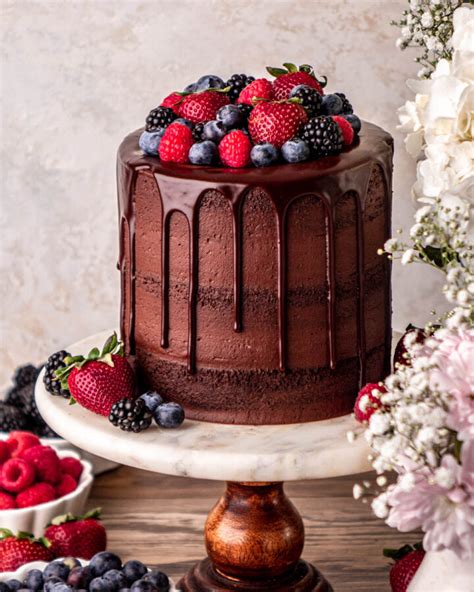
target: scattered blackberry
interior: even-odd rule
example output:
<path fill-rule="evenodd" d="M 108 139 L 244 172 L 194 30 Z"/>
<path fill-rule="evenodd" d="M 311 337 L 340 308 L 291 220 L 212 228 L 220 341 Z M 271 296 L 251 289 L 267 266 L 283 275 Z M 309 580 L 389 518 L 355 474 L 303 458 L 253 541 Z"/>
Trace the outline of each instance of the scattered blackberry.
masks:
<path fill-rule="evenodd" d="M 132 431 L 136 433 L 140 432 L 146 429 L 151 425 L 152 417 L 143 400 L 142 399 L 132 400 L 128 398 L 124 398 L 115 403 L 110 410 L 109 421 L 114 425 L 125 431 Z"/>
<path fill-rule="evenodd" d="M 197 142 L 201 142 L 203 139 L 203 137 L 204 123 L 197 123 L 194 127 L 192 132 L 193 136 L 193 137 Z"/>
<path fill-rule="evenodd" d="M 13 377 L 13 381 L 16 386 L 20 388 L 32 383 L 35 382 L 40 370 L 31 364 L 27 364 L 17 368 Z"/>
<path fill-rule="evenodd" d="M 62 396 L 65 398 L 69 398 L 70 392 L 61 388 L 61 383 L 55 378 L 55 371 L 66 366 L 64 359 L 72 354 L 62 350 L 50 356 L 45 366 L 45 371 L 43 379 L 44 386 L 49 393 L 56 396 Z"/>
<path fill-rule="evenodd" d="M 351 114 L 354 112 L 351 104 L 344 93 L 337 92 L 336 95 L 339 96 L 342 101 L 343 105 L 343 109 L 342 113 L 345 114 Z"/>
<path fill-rule="evenodd" d="M 167 127 L 177 116 L 171 108 L 165 107 L 160 106 L 150 112 L 146 119 L 146 131 L 151 132 L 156 131 L 160 128 Z"/>
<path fill-rule="evenodd" d="M 228 79 L 226 83 L 226 87 L 230 87 L 229 94 L 230 100 L 234 102 L 238 97 L 241 91 L 249 84 L 256 79 L 252 76 L 248 76 L 244 74 L 234 74 Z"/>
<path fill-rule="evenodd" d="M 0 431 L 8 432 L 14 430 L 21 430 L 27 428 L 27 418 L 23 414 L 21 410 L 6 403 L 0 401 Z"/>
<path fill-rule="evenodd" d="M 338 125 L 331 117 L 319 116 L 309 120 L 303 127 L 299 135 L 307 143 L 310 148 L 311 152 L 314 157 L 324 157 L 341 153 L 343 142 L 342 135 Z"/>
<path fill-rule="evenodd" d="M 301 105 L 305 108 L 307 112 L 309 117 L 314 117 L 318 115 L 321 110 L 322 98 L 321 94 L 317 92 L 317 90 L 306 85 L 298 85 L 292 89 L 289 96 L 291 98 L 297 98 L 301 99 Z"/>

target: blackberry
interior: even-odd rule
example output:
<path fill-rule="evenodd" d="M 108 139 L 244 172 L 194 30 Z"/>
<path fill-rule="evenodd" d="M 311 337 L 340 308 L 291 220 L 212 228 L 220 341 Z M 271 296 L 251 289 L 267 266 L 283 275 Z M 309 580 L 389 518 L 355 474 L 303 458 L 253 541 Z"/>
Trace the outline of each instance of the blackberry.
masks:
<path fill-rule="evenodd" d="M 244 104 L 239 104 L 238 106 L 239 108 L 242 112 L 247 120 L 248 120 L 249 117 L 253 109 L 253 107 L 252 105 Z"/>
<path fill-rule="evenodd" d="M 351 104 L 344 93 L 337 92 L 336 95 L 339 96 L 342 101 L 343 105 L 343 109 L 342 113 L 345 114 L 351 114 L 354 112 Z"/>
<path fill-rule="evenodd" d="M 8 432 L 14 430 L 21 430 L 27 428 L 27 418 L 23 414 L 21 410 L 6 403 L 0 401 L 0 431 Z"/>
<path fill-rule="evenodd" d="M 132 431 L 136 433 L 140 432 L 146 429 L 151 425 L 152 417 L 150 412 L 142 399 L 133 400 L 128 398 L 124 398 L 115 403 L 110 410 L 109 421 L 114 425 L 125 431 Z"/>
<path fill-rule="evenodd" d="M 43 383 L 47 391 L 51 394 L 57 396 L 62 396 L 68 399 L 70 395 L 69 391 L 62 389 L 60 381 L 57 380 L 55 376 L 55 371 L 66 366 L 64 359 L 71 354 L 63 350 L 55 353 L 49 357 L 47 362 L 45 365 L 45 372 L 43 378 Z"/>
<path fill-rule="evenodd" d="M 152 132 L 156 131 L 160 128 L 165 128 L 177 118 L 177 116 L 171 108 L 160 106 L 150 112 L 146 119 L 146 132 Z"/>
<path fill-rule="evenodd" d="M 13 381 L 16 386 L 20 388 L 32 383 L 35 382 L 40 370 L 31 364 L 27 364 L 19 367 L 16 370 L 13 377 Z"/>
<path fill-rule="evenodd" d="M 226 87 L 230 87 L 228 94 L 231 101 L 235 102 L 239 95 L 242 90 L 249 84 L 256 79 L 252 76 L 248 76 L 244 74 L 234 74 L 228 79 L 226 83 Z"/>
<path fill-rule="evenodd" d="M 317 158 L 339 154 L 342 149 L 343 141 L 342 134 L 338 125 L 331 117 L 319 116 L 309 120 L 301 129 L 300 136 L 309 146 L 312 156 Z"/>
<path fill-rule="evenodd" d="M 321 111 L 322 98 L 321 94 L 317 92 L 317 90 L 306 85 L 298 85 L 292 89 L 289 96 L 291 98 L 299 98 L 303 107 L 305 108 L 307 112 L 309 117 L 314 117 L 318 115 Z"/>
<path fill-rule="evenodd" d="M 203 137 L 204 123 L 197 123 L 194 127 L 192 133 L 193 137 L 197 142 L 201 142 L 203 139 Z"/>

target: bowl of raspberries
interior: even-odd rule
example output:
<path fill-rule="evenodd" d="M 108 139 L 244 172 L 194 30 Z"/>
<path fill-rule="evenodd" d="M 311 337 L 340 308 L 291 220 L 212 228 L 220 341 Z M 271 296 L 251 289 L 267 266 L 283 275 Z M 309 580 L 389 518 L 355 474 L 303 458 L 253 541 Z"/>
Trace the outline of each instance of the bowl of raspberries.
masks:
<path fill-rule="evenodd" d="M 93 482 L 92 466 L 88 461 L 82 460 L 76 452 L 69 450 L 57 450 L 51 446 L 44 445 L 35 434 L 25 431 L 11 431 L 7 438 L 0 439 L 0 527 L 15 531 L 28 531 L 40 536 L 46 524 L 57 515 L 69 513 L 80 514 L 83 510 Z"/>

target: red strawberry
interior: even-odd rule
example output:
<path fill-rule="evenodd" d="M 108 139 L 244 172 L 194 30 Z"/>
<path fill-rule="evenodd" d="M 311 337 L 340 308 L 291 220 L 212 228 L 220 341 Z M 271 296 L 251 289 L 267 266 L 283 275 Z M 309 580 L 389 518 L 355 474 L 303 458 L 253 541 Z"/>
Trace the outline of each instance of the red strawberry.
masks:
<path fill-rule="evenodd" d="M 288 98 L 291 90 L 296 86 L 304 84 L 317 90 L 322 96 L 324 93 L 323 88 L 326 84 L 326 80 L 318 81 L 315 76 L 312 67 L 307 65 L 303 65 L 298 68 L 293 64 L 285 63 L 283 68 L 279 68 L 267 67 L 267 71 L 276 78 L 273 82 L 273 94 L 275 99 L 279 100 L 283 100 Z"/>
<path fill-rule="evenodd" d="M 0 510 L 14 509 L 18 506 L 16 506 L 15 498 L 12 496 L 6 493 L 0 491 Z"/>
<path fill-rule="evenodd" d="M 407 329 L 402 337 L 398 342 L 395 349 L 393 363 L 395 370 L 398 365 L 405 366 L 411 366 L 411 361 L 407 350 L 406 339 L 413 339 L 415 343 L 422 344 L 425 340 L 427 336 L 423 330 L 412 325 L 408 325 Z"/>
<path fill-rule="evenodd" d="M 178 114 L 182 117 L 194 123 L 198 123 L 216 119 L 217 111 L 223 106 L 230 102 L 227 94 L 219 91 L 212 90 L 190 94 L 184 97 L 178 108 Z"/>
<path fill-rule="evenodd" d="M 21 457 L 22 452 L 27 449 L 40 444 L 39 438 L 34 434 L 30 432 L 22 431 L 11 431 L 9 437 L 6 442 L 12 458 Z"/>
<path fill-rule="evenodd" d="M 352 145 L 354 138 L 354 131 L 351 125 L 344 117 L 340 116 L 332 116 L 332 118 L 338 125 L 341 131 L 344 145 Z"/>
<path fill-rule="evenodd" d="M 252 82 L 243 89 L 239 95 L 237 99 L 236 103 L 240 104 L 244 104 L 253 105 L 253 99 L 256 98 L 265 99 L 269 100 L 273 98 L 273 90 L 272 83 L 266 79 L 262 78 L 256 80 Z"/>
<path fill-rule="evenodd" d="M 226 166 L 237 168 L 245 167 L 249 164 L 252 145 L 247 135 L 241 130 L 233 130 L 224 137 L 219 144 L 218 148 L 221 161 Z"/>
<path fill-rule="evenodd" d="M 183 98 L 183 96 L 177 92 L 173 92 L 165 98 L 162 102 L 160 106 L 162 106 L 170 108 L 177 114 L 178 114 L 179 108 L 179 104 Z"/>
<path fill-rule="evenodd" d="M 83 471 L 83 466 L 81 462 L 77 459 L 73 457 L 65 457 L 60 459 L 60 467 L 63 474 L 67 474 L 72 476 L 78 482 L 80 478 Z"/>
<path fill-rule="evenodd" d="M 14 493 L 17 493 L 22 491 L 29 487 L 34 482 L 35 476 L 35 470 L 33 465 L 21 459 L 13 458 L 6 461 L 3 465 L 0 472 L 0 483 L 4 490 Z"/>
<path fill-rule="evenodd" d="M 308 118 L 305 109 L 297 103 L 289 102 L 269 102 L 261 101 L 255 106 L 250 115 L 248 122 L 248 128 L 254 143 L 268 142 L 279 148 L 288 140 L 294 137 L 302 124 L 306 123 Z"/>
<path fill-rule="evenodd" d="M 0 572 L 5 571 L 13 571 L 27 563 L 35 561 L 44 561 L 48 562 L 53 559 L 53 555 L 49 548 L 49 543 L 43 539 L 35 539 L 30 533 L 19 533 L 16 537 L 10 530 L 1 528 L 0 531 Z"/>
<path fill-rule="evenodd" d="M 22 453 L 22 459 L 32 465 L 35 471 L 37 480 L 52 484 L 56 484 L 60 479 L 60 463 L 59 458 L 55 450 L 49 446 L 38 445 L 28 449 Z"/>
<path fill-rule="evenodd" d="M 35 484 L 19 493 L 16 498 L 16 501 L 18 508 L 32 507 L 52 501 L 56 498 L 56 492 L 53 486 L 48 483 L 41 482 Z"/>
<path fill-rule="evenodd" d="M 9 458 L 10 458 L 10 452 L 8 447 L 5 441 L 1 440 L 0 441 L 0 465 L 4 462 Z"/>
<path fill-rule="evenodd" d="M 53 519 L 51 524 L 46 529 L 44 535 L 51 544 L 51 548 L 56 556 L 60 556 L 64 557 L 71 556 L 77 557 L 83 559 L 91 559 L 93 555 L 106 549 L 107 538 L 105 529 L 98 520 L 100 516 L 100 508 L 89 512 L 81 517 L 76 517 L 70 514 L 59 516 Z"/>
<path fill-rule="evenodd" d="M 367 422 L 376 410 L 382 407 L 382 403 L 380 399 L 380 394 L 387 392 L 385 387 L 383 385 L 374 383 L 367 383 L 359 392 L 354 407 L 354 412 L 356 420 L 360 422 Z"/>
<path fill-rule="evenodd" d="M 392 566 L 390 572 L 390 583 L 392 592 L 406 592 L 410 583 L 419 567 L 424 557 L 425 553 L 420 543 L 413 546 L 407 544 L 398 550 L 388 549 L 384 549 L 384 556 L 395 559 L 395 562 Z"/>
<path fill-rule="evenodd" d="M 173 123 L 167 127 L 162 137 L 158 150 L 159 155 L 162 161 L 166 162 L 187 163 L 189 151 L 194 141 L 191 129 L 187 126 L 179 123 Z"/>
<path fill-rule="evenodd" d="M 58 498 L 66 495 L 76 490 L 77 486 L 77 482 L 72 476 L 67 474 L 63 474 L 59 482 L 56 487 L 56 493 Z"/>

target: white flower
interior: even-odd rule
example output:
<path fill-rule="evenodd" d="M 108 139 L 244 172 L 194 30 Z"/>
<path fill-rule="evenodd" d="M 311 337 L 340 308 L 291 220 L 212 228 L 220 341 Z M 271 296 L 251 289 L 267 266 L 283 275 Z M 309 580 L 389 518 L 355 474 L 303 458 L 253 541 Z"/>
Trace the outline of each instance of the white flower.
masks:
<path fill-rule="evenodd" d="M 388 431 L 390 424 L 390 418 L 385 414 L 381 412 L 376 412 L 371 415 L 369 422 L 370 431 L 376 435 L 381 435 Z"/>
<path fill-rule="evenodd" d="M 387 494 L 383 493 L 376 497 L 373 501 L 371 505 L 373 511 L 375 515 L 379 518 L 384 519 L 388 516 L 389 512 L 389 507 L 387 503 Z"/>
<path fill-rule="evenodd" d="M 405 251 L 402 257 L 401 261 L 402 265 L 405 265 L 412 262 L 416 257 L 416 251 L 413 249 L 407 249 L 409 250 Z"/>
<path fill-rule="evenodd" d="M 434 22 L 433 18 L 430 12 L 426 11 L 428 12 L 424 12 L 421 18 L 421 23 L 424 28 L 431 28 Z"/>
<path fill-rule="evenodd" d="M 398 240 L 395 238 L 391 238 L 386 241 L 384 247 L 386 251 L 390 253 L 395 252 L 398 248 Z"/>
<path fill-rule="evenodd" d="M 434 479 L 435 483 L 446 489 L 451 489 L 455 483 L 456 479 L 454 472 L 450 469 L 446 467 L 440 467 L 435 470 L 435 474 Z"/>
<path fill-rule="evenodd" d="M 364 492 L 364 491 L 363 487 L 359 484 L 355 484 L 353 487 L 353 498 L 356 499 L 356 500 L 361 498 Z"/>
<path fill-rule="evenodd" d="M 412 490 L 415 485 L 415 476 L 412 472 L 408 472 L 403 474 L 398 478 L 398 485 L 401 490 L 401 491 L 408 492 Z"/>

